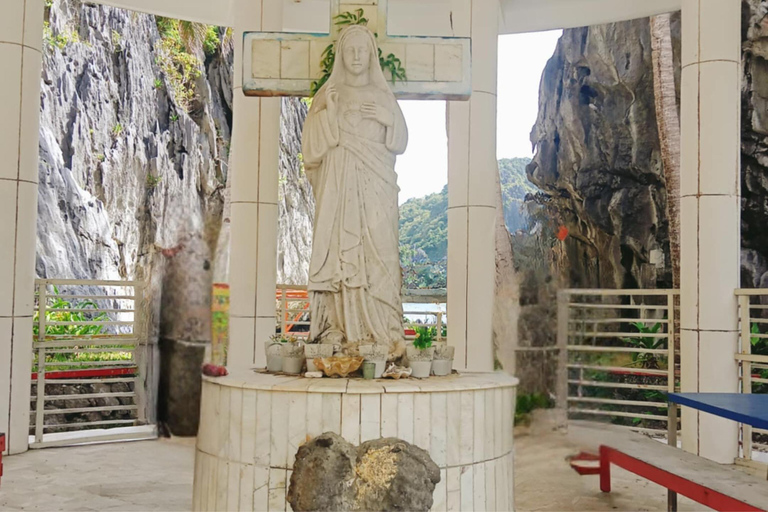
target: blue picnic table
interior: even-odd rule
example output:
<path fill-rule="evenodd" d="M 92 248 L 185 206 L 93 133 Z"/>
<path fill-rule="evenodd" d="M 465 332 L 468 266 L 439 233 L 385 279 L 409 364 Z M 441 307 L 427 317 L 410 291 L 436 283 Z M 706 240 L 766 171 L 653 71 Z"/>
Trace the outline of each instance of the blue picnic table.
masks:
<path fill-rule="evenodd" d="M 764 429 L 768 429 L 768 394 L 713 393 L 670 393 L 668 397 L 669 401 L 675 403 L 745 424 Z"/>

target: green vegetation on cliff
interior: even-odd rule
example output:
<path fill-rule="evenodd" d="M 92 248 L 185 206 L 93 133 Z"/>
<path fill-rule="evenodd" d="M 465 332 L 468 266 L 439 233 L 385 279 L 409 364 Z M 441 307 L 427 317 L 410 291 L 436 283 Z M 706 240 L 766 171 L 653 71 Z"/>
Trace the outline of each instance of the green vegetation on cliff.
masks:
<path fill-rule="evenodd" d="M 400 246 L 401 264 L 405 271 L 405 286 L 409 288 L 441 288 L 446 286 L 448 185 L 440 192 L 406 201 L 400 208 Z M 506 225 L 511 232 L 527 228 L 528 219 L 522 207 L 526 193 L 534 193 L 538 190 L 526 180 L 525 166 L 530 162 L 530 158 L 499 159 L 499 166 Z"/>

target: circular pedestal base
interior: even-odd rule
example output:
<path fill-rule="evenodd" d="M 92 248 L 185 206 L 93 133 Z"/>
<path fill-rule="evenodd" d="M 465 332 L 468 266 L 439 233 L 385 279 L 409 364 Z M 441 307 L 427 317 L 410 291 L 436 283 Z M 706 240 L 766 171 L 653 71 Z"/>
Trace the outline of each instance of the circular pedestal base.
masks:
<path fill-rule="evenodd" d="M 220 378 L 203 378 L 200 428 L 197 439 L 193 504 L 193 510 L 257 510 L 280 511 L 290 510 L 286 497 L 295 455 L 300 445 L 321 433 L 333 431 L 355 445 L 381 437 L 396 437 L 426 449 L 441 471 L 441 480 L 435 488 L 433 510 L 490 511 L 513 511 L 513 428 L 516 379 L 501 373 L 479 373 L 404 380 L 310 379 L 244 372 Z"/>

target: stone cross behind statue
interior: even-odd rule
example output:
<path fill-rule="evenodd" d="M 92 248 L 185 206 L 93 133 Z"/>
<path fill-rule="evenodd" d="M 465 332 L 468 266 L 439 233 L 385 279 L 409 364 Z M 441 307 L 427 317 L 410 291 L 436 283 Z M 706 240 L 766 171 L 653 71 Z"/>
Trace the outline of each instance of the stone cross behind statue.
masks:
<path fill-rule="evenodd" d="M 250 96 L 309 96 L 311 83 L 320 77 L 322 55 L 327 46 L 337 38 L 339 27 L 333 23 L 336 15 L 361 9 L 368 20 L 368 27 L 377 34 L 377 42 L 385 57 L 391 53 L 401 60 L 406 71 L 407 81 L 390 84 L 394 94 L 401 99 L 467 100 L 471 93 L 470 56 L 470 38 L 443 37 L 393 36 L 387 34 L 387 0 L 331 0 L 331 33 L 326 35 L 280 32 L 247 32 L 244 37 L 243 80 L 243 92 Z"/>

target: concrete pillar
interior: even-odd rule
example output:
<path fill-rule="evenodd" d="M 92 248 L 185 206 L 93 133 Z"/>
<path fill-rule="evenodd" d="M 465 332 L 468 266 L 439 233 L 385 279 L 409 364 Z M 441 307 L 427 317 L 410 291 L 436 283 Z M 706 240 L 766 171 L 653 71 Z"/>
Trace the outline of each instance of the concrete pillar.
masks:
<path fill-rule="evenodd" d="M 244 31 L 282 31 L 282 3 L 274 0 L 235 0 L 233 4 L 235 25 L 234 111 L 231 161 L 232 167 L 230 281 L 231 295 L 230 318 L 230 344 L 228 352 L 228 367 L 266 366 L 263 345 L 275 331 L 275 307 L 278 198 L 278 172 L 280 98 L 246 98 L 242 91 L 242 42 Z"/>
<path fill-rule="evenodd" d="M 492 318 L 495 286 L 495 194 L 497 167 L 496 154 L 497 56 L 499 13 L 498 0 L 473 0 L 471 20 L 463 20 L 467 27 L 455 26 L 457 36 L 472 36 L 472 96 L 468 102 L 448 102 L 447 112 L 448 142 L 448 294 L 449 344 L 456 346 L 455 367 L 460 370 L 488 371 L 493 369 Z"/>
<path fill-rule="evenodd" d="M 741 0 L 682 0 L 681 184 L 681 384 L 683 392 L 736 392 L 738 383 L 737 367 L 734 357 L 737 341 L 737 303 L 733 290 L 739 287 L 740 253 L 740 154 Z M 685 408 L 682 417 L 683 448 L 721 463 L 732 463 L 737 454 L 737 425 L 733 422 Z"/>
<path fill-rule="evenodd" d="M 35 269 L 35 252 L 37 201 L 40 91 L 42 46 L 43 2 L 36 0 L 3 0 L 0 19 L 0 110 L 0 431 L 7 433 L 9 453 L 25 452 L 28 447 L 29 408 L 32 349 L 32 324 Z"/>

